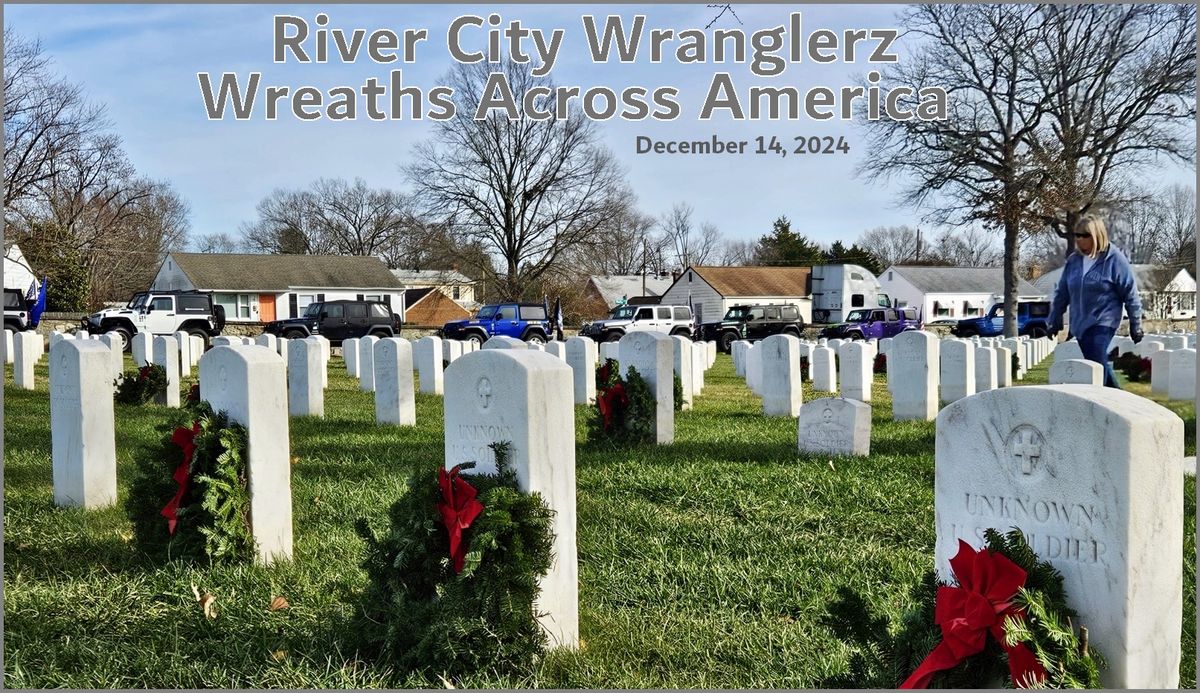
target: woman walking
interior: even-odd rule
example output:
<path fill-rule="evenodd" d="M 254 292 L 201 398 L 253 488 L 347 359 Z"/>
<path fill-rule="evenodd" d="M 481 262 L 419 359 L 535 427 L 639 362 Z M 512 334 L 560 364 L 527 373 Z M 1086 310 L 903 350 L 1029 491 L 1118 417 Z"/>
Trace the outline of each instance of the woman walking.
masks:
<path fill-rule="evenodd" d="M 1076 249 L 1067 259 L 1054 295 L 1050 318 L 1051 336 L 1062 330 L 1064 313 L 1069 304 L 1071 329 L 1085 358 L 1102 365 L 1104 372 L 1104 386 L 1120 389 L 1107 355 L 1109 345 L 1122 320 L 1122 307 L 1129 318 L 1130 336 L 1136 344 L 1145 336 L 1141 327 L 1141 304 L 1134 276 L 1129 261 L 1119 249 L 1110 245 L 1105 224 L 1098 216 L 1086 215 L 1074 227 Z"/>

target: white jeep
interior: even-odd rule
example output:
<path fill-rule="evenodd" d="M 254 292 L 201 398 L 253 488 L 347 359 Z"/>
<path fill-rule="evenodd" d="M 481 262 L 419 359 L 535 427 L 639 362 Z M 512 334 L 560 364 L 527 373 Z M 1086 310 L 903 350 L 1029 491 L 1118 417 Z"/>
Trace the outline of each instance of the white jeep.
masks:
<path fill-rule="evenodd" d="M 155 291 L 136 293 L 124 308 L 103 310 L 85 317 L 81 322 L 81 327 L 89 332 L 95 333 L 116 332 L 122 337 L 124 350 L 130 350 L 133 335 L 143 331 L 153 335 L 170 335 L 182 331 L 201 338 L 207 346 L 209 338 L 220 334 L 225 324 L 224 307 L 212 303 L 211 294 L 193 291 Z"/>
<path fill-rule="evenodd" d="M 608 319 L 598 320 L 584 325 L 580 332 L 581 336 L 589 337 L 598 342 L 610 342 L 617 341 L 628 332 L 639 331 L 655 331 L 674 336 L 679 335 L 693 338 L 694 330 L 694 318 L 690 308 L 685 305 L 626 305 L 615 308 Z"/>

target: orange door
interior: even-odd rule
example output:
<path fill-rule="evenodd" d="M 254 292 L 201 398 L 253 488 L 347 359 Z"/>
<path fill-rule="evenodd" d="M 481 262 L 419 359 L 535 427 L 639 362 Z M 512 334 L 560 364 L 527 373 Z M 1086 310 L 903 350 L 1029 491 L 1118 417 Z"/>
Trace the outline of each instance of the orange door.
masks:
<path fill-rule="evenodd" d="M 275 311 L 275 295 L 271 294 L 263 294 L 259 296 L 259 308 L 260 318 L 262 322 L 270 322 L 276 320 Z"/>

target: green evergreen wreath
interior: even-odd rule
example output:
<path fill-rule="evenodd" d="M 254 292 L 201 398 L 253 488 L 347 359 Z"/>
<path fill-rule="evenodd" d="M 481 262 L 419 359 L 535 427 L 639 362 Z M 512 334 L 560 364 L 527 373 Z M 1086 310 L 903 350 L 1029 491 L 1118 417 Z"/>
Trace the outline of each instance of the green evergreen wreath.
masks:
<path fill-rule="evenodd" d="M 145 404 L 159 394 L 166 391 L 169 384 L 167 374 L 163 365 L 151 364 L 137 369 L 125 370 L 115 381 L 114 398 L 116 402 L 135 405 Z"/>
<path fill-rule="evenodd" d="M 539 591 L 538 581 L 552 567 L 552 513 L 539 494 L 522 493 L 509 463 L 508 443 L 490 445 L 495 454 L 498 474 L 466 476 L 483 508 L 461 535 L 467 547 L 461 573 L 456 573 L 450 551 L 451 543 L 437 505 L 444 499 L 437 468 L 425 464 L 409 478 L 406 493 L 390 507 L 388 532 L 378 538 L 365 519 L 356 521 L 356 529 L 367 544 L 363 566 L 370 580 L 363 597 L 363 637 L 400 671 L 455 678 L 471 672 L 486 671 L 519 675 L 531 673 L 536 657 L 544 651 L 548 641 L 537 620 L 534 601 Z"/>
<path fill-rule="evenodd" d="M 608 359 L 596 369 L 596 402 L 592 417 L 588 421 L 588 440 L 597 442 L 602 441 L 621 446 L 655 442 L 656 399 L 648 383 L 634 367 L 630 367 L 625 377 L 621 377 L 619 363 L 614 359 Z"/>
<path fill-rule="evenodd" d="M 993 529 L 986 529 L 986 548 L 1003 555 L 1027 573 L 1025 584 L 1018 592 L 1012 603 L 1026 610 L 1023 623 L 1011 618 L 1004 620 L 1003 630 L 1009 644 L 1022 643 L 1031 650 L 1047 673 L 1047 678 L 1041 685 L 1046 688 L 1101 688 L 1099 672 L 1106 664 L 1102 654 L 1089 646 L 1087 629 L 1077 622 L 1078 614 L 1067 605 L 1062 575 L 1048 562 L 1039 560 L 1019 529 L 1003 534 Z M 897 686 L 910 675 L 942 640 L 941 628 L 933 622 L 938 588 L 946 585 L 930 569 L 912 592 L 918 605 L 902 617 L 899 631 L 892 641 L 894 673 Z M 1002 681 L 1007 687 L 1013 687 L 1004 651 L 990 636 L 984 651 L 963 660 L 954 668 L 938 672 L 929 684 L 929 688 L 989 688 Z"/>
<path fill-rule="evenodd" d="M 254 560 L 255 546 L 250 527 L 250 508 L 247 467 L 247 433 L 244 427 L 230 421 L 225 413 L 214 412 L 206 401 L 196 401 L 181 411 L 174 424 L 166 428 L 162 443 L 147 450 L 139 457 L 131 485 L 127 509 L 133 523 L 136 541 L 144 551 L 169 557 L 206 558 L 214 562 L 236 562 Z M 188 469 L 185 489 L 180 496 L 180 484 L 174 477 L 184 459 L 183 448 L 171 439 L 181 430 L 194 433 L 194 452 Z M 165 511 L 178 494 L 176 525 L 172 533 Z"/>
<path fill-rule="evenodd" d="M 676 372 L 673 376 L 673 395 L 674 411 L 681 411 L 684 403 L 685 404 L 682 381 L 680 375 Z"/>

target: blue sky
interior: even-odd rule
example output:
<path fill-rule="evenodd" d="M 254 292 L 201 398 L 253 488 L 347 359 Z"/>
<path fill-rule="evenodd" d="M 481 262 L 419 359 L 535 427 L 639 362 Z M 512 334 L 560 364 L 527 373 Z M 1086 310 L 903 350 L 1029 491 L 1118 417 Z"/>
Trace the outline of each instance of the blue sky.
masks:
<path fill-rule="evenodd" d="M 852 84 L 868 64 L 791 64 L 779 78 L 754 78 L 745 64 L 677 64 L 672 58 L 653 65 L 644 55 L 634 64 L 593 64 L 588 56 L 580 15 L 619 15 L 646 14 L 648 28 L 703 28 L 715 14 L 701 3 L 691 5 L 546 6 L 396 5 L 112 5 L 66 6 L 10 5 L 4 11 L 5 22 L 23 34 L 39 37 L 61 73 L 84 86 L 92 99 L 104 103 L 134 165 L 145 175 L 169 181 L 191 206 L 193 235 L 237 231 L 241 223 L 253 220 L 255 203 L 276 188 L 300 188 L 320 177 L 364 178 L 371 186 L 407 189 L 400 167 L 409 159 L 414 144 L 428 137 L 429 121 L 302 122 L 287 114 L 270 123 L 258 112 L 251 121 L 207 121 L 195 73 L 262 72 L 264 84 L 283 86 L 359 86 L 372 75 L 384 82 L 393 66 L 377 65 L 363 55 L 355 64 L 273 64 L 272 56 L 273 15 L 294 14 L 312 20 L 319 11 L 330 15 L 330 29 L 427 28 L 431 38 L 419 47 L 416 64 L 401 65 L 405 84 L 433 88 L 453 64 L 443 40 L 448 26 L 459 14 L 500 12 L 505 21 L 519 18 L 526 27 L 567 30 L 553 80 L 561 85 L 624 87 L 630 85 L 679 87 L 683 115 L 674 122 L 612 120 L 598 125 L 603 141 L 627 168 L 627 178 L 643 211 L 660 216 L 678 201 L 693 205 L 697 222 L 712 221 L 731 239 L 754 239 L 768 231 L 776 216 L 787 214 L 795 228 L 820 241 L 853 240 L 863 231 L 880 225 L 918 224 L 918 212 L 895 206 L 896 189 L 855 179 L 853 167 L 870 156 L 856 127 L 840 121 L 733 121 L 722 116 L 702 123 L 697 114 L 713 72 L 727 69 L 740 87 L 761 84 L 835 87 Z M 753 141 L 756 136 L 777 136 L 785 145 L 798 135 L 844 137 L 850 153 L 779 157 L 771 155 L 711 156 L 636 155 L 633 147 L 638 134 L 658 139 L 706 139 L 712 136 Z M 746 32 L 786 23 L 790 12 L 801 11 L 805 29 L 892 28 L 898 5 L 735 5 Z M 1194 183 L 1194 171 L 1167 164 L 1156 180 Z M 738 26 L 727 16 L 716 27 Z"/>

